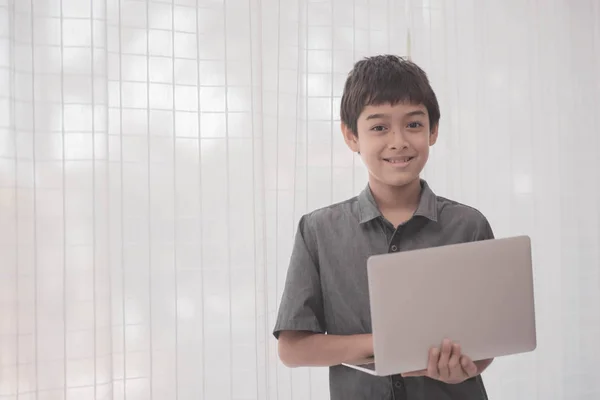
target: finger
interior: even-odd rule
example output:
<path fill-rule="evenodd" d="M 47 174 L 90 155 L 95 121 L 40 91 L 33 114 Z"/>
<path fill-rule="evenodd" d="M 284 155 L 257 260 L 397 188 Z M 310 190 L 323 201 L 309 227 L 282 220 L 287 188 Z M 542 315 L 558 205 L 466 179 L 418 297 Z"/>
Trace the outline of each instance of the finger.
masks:
<path fill-rule="evenodd" d="M 462 353 L 461 352 L 461 346 L 457 343 L 452 344 L 452 352 L 448 364 L 451 379 L 455 378 L 459 378 L 463 377 L 464 373 L 460 363 Z"/>
<path fill-rule="evenodd" d="M 468 357 L 463 355 L 461 358 L 461 366 L 464 372 L 467 376 L 468 379 L 477 375 L 478 369 L 475 363 Z"/>
<path fill-rule="evenodd" d="M 442 343 L 441 352 L 439 359 L 438 365 L 439 375 L 442 380 L 447 380 L 450 376 L 450 371 L 448 363 L 451 356 L 452 345 L 451 340 L 445 339 Z"/>
<path fill-rule="evenodd" d="M 430 352 L 427 370 L 427 376 L 434 379 L 438 379 L 440 375 L 439 373 L 438 366 L 439 359 L 440 355 L 440 350 L 437 348 L 431 348 Z"/>

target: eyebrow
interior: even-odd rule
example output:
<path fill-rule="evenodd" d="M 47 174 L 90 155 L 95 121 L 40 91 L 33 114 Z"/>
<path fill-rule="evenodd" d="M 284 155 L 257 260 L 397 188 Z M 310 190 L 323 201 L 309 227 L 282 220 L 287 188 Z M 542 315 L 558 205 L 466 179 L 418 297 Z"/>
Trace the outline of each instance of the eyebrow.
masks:
<path fill-rule="evenodd" d="M 380 113 L 378 114 L 372 114 L 367 117 L 366 120 L 376 119 L 380 119 L 389 118 L 389 115 Z M 416 110 L 410 112 L 405 115 L 407 117 L 420 115 L 418 116 L 425 116 L 425 112 L 421 110 Z"/>

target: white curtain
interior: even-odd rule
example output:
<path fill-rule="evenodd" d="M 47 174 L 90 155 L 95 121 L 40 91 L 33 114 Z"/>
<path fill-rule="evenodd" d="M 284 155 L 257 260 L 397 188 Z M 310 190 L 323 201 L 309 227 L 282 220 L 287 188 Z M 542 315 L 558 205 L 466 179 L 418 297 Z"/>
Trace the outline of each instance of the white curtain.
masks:
<path fill-rule="evenodd" d="M 597 0 L 497 1 L 387 0 L 0 0 L 0 400 L 327 399 L 327 370 L 289 370 L 280 365 L 271 333 L 284 280 L 296 222 L 304 212 L 356 195 L 366 184 L 366 170 L 345 147 L 339 130 L 339 102 L 346 73 L 363 56 L 385 53 L 409 55 L 428 72 L 442 107 L 440 138 L 424 175 L 437 193 L 478 207 L 490 218 L 497 236 L 528 234 L 533 238 L 539 348 L 534 353 L 498 359 L 484 376 L 491 399 L 600 399 L 600 381 L 597 377 L 600 339 L 600 4 Z"/>

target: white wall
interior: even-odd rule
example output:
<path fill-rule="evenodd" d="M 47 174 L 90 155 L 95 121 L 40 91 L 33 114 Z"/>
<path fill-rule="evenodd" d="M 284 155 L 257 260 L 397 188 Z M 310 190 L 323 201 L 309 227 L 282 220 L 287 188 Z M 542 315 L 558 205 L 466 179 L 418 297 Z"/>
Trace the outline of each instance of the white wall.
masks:
<path fill-rule="evenodd" d="M 412 56 L 429 74 L 440 101 L 442 114 L 440 134 L 425 175 L 436 192 L 480 208 L 491 221 L 498 237 L 526 233 L 533 236 L 539 348 L 535 353 L 497 360 L 485 375 L 491 399 L 588 399 L 600 397 L 600 381 L 595 377 L 600 349 L 600 141 L 598 133 L 600 92 L 600 4 L 595 0 L 498 1 L 386 0 L 180 0 L 0 1 L 0 400 L 95 399 L 327 399 L 327 370 L 285 369 L 277 360 L 275 342 L 271 335 L 297 220 L 304 212 L 357 194 L 366 185 L 366 170 L 344 145 L 339 129 L 339 100 L 346 73 L 360 57 L 387 52 Z"/>

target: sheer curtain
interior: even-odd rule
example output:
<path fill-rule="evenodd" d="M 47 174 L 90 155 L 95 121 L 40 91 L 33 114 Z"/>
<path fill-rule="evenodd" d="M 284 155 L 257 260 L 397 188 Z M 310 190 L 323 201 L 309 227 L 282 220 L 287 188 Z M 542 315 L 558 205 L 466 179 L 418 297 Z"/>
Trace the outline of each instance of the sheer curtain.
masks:
<path fill-rule="evenodd" d="M 0 0 L 0 400 L 109 399 L 327 399 L 327 370 L 287 369 L 279 364 L 271 332 L 285 276 L 296 221 L 305 212 L 353 196 L 366 185 L 366 170 L 345 147 L 339 129 L 339 101 L 346 72 L 362 56 L 388 52 L 410 56 L 427 70 L 442 106 L 441 134 L 424 175 L 437 193 L 479 207 L 490 219 L 498 236 L 528 233 L 533 238 L 539 347 L 535 353 L 498 359 L 485 375 L 491 399 L 588 399 L 600 397 L 597 363 L 600 352 L 600 151 L 600 4 L 594 0 L 511 1 L 373 0 L 85 0 Z"/>

